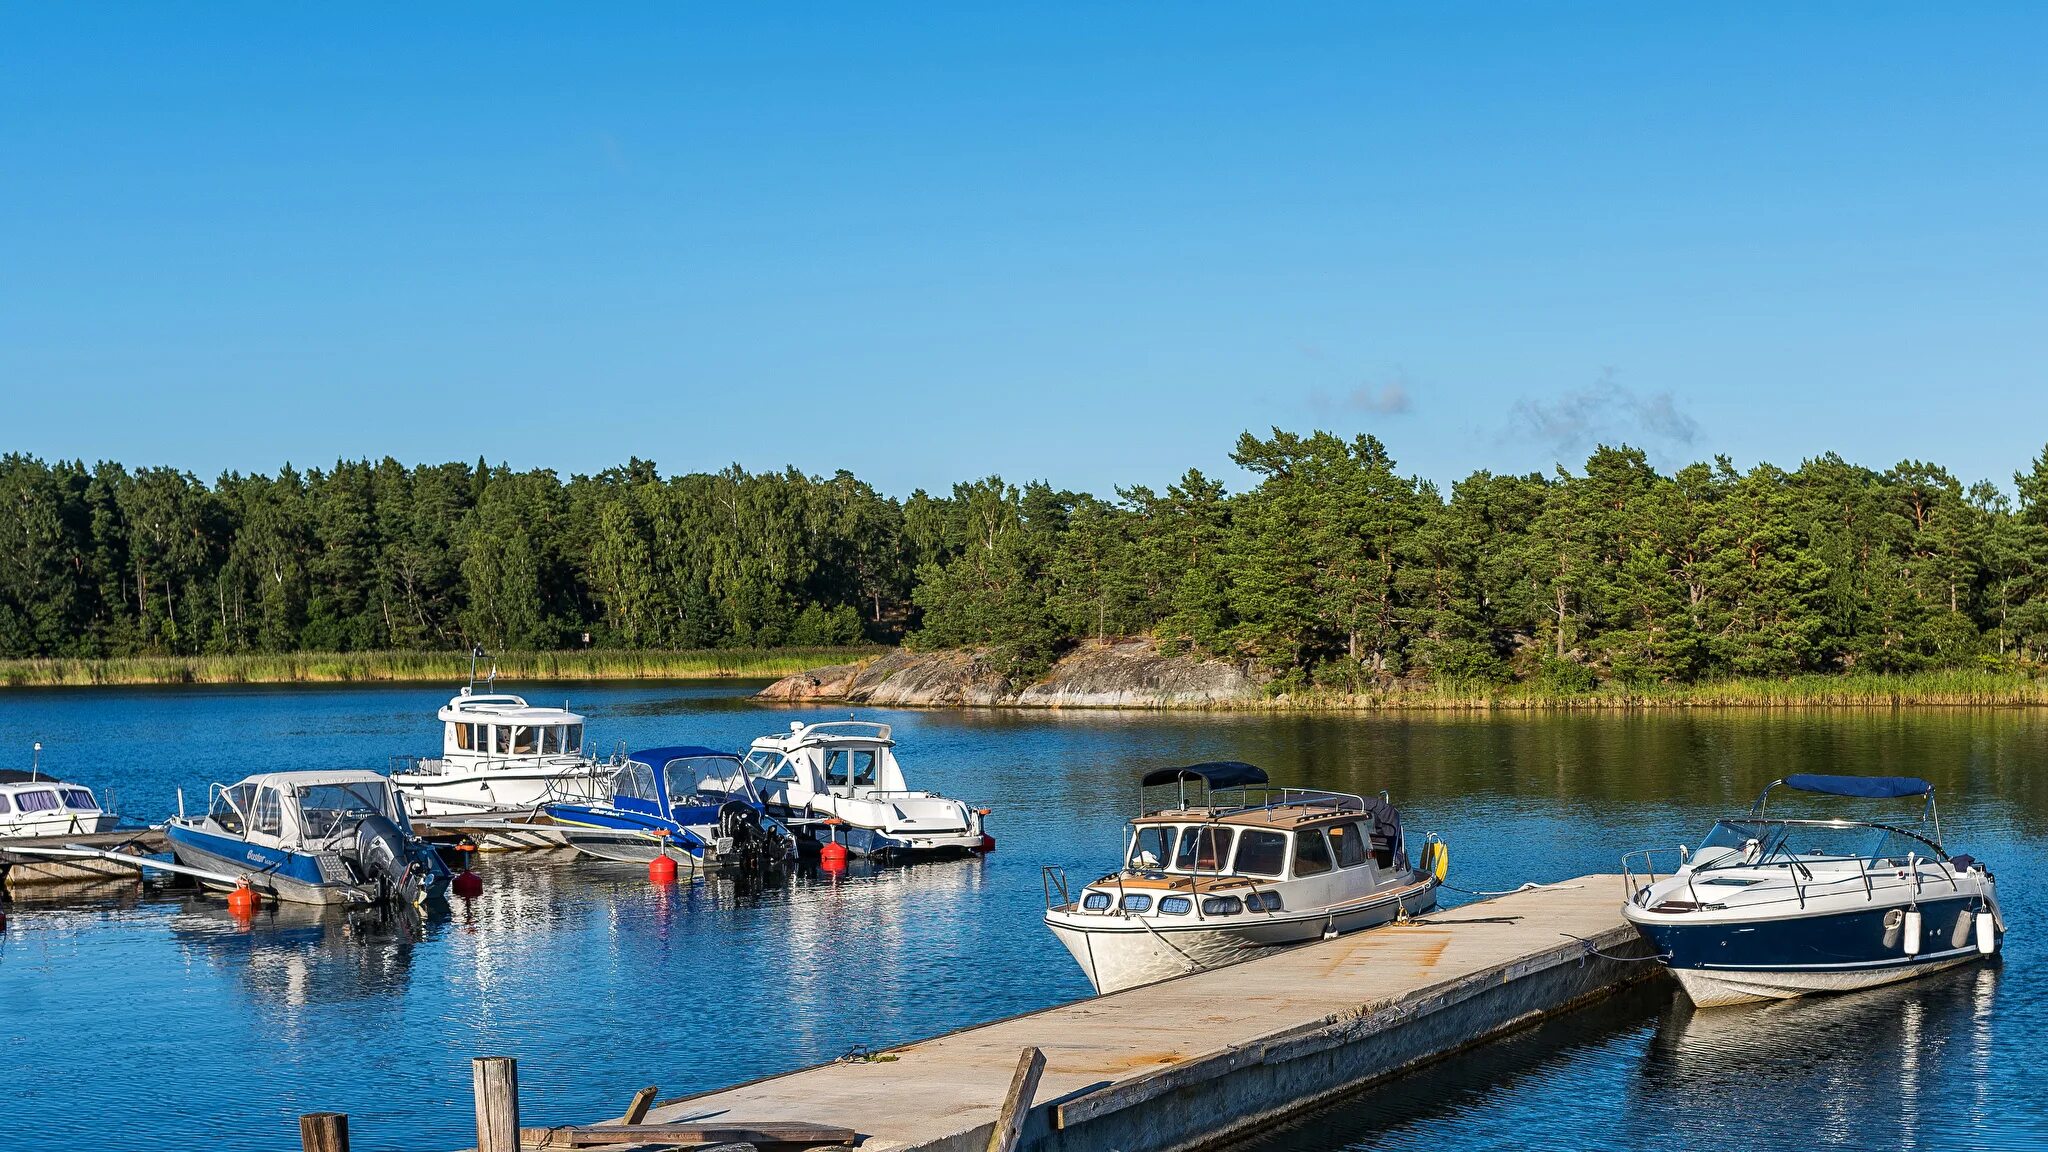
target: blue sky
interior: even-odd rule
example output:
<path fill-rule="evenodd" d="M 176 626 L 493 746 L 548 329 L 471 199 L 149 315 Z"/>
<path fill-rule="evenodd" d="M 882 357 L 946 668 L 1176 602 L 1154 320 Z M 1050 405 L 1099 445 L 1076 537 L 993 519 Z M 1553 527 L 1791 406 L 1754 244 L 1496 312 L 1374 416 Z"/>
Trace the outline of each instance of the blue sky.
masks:
<path fill-rule="evenodd" d="M 1912 456 L 2004 483 L 2048 442 L 2048 285 L 2045 8 L 1995 5 L 1279 5 L 889 6 L 21 5 L 0 17 L 0 450 L 184 466 L 202 475 L 362 456 L 490 460 L 587 472 L 638 454 L 673 472 L 724 466 L 850 469 L 897 494 L 994 472 L 1094 490 L 1168 482 L 1190 465 L 1225 475 L 1236 434 L 1273 425 L 1380 434 L 1405 469 L 1437 479 L 1579 462 L 1596 439 L 1639 442 L 1663 465 L 1720 454 L 1787 465 L 1827 449 L 1878 467 Z"/>

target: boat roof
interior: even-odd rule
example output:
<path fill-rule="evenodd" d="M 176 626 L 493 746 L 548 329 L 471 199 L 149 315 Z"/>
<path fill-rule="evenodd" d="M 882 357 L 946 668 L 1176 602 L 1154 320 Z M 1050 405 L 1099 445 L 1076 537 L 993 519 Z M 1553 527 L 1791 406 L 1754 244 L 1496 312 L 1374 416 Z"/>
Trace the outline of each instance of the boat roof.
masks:
<path fill-rule="evenodd" d="M 531 705 L 522 697 L 511 694 L 475 694 L 465 688 L 439 711 L 442 720 L 499 720 L 536 725 L 582 723 L 585 717 L 566 709 Z"/>
<path fill-rule="evenodd" d="M 1934 789 L 1928 781 L 1919 778 L 1808 774 L 1792 774 L 1779 781 L 1786 787 L 1811 793 L 1860 798 L 1902 798 L 1930 795 Z"/>
<path fill-rule="evenodd" d="M 280 771 L 249 776 L 237 782 L 232 787 L 248 784 L 260 787 L 274 787 L 284 790 L 324 784 L 345 784 L 363 782 L 389 783 L 388 777 L 375 771 L 363 769 L 304 769 Z"/>
<path fill-rule="evenodd" d="M 784 751 L 807 745 L 821 745 L 835 743 L 892 744 L 890 724 L 849 719 L 837 721 L 822 721 L 809 724 L 792 720 L 788 733 L 756 737 L 751 747 Z"/>
<path fill-rule="evenodd" d="M 1202 779 L 1210 790 L 1235 788 L 1268 783 L 1268 776 L 1262 768 L 1240 761 L 1215 761 L 1149 771 L 1141 778 L 1141 787 L 1152 787 Z"/>
<path fill-rule="evenodd" d="M 1358 819 L 1367 814 L 1361 808 L 1340 802 L 1350 797 L 1334 797 L 1314 802 L 1294 802 L 1252 807 L 1192 807 L 1162 810 L 1145 814 L 1132 822 L 1139 824 L 1181 824 L 1196 823 L 1283 830 Z"/>
<path fill-rule="evenodd" d="M 702 746 L 668 746 L 628 753 L 627 760 L 659 768 L 674 760 L 701 757 L 711 757 L 735 760 L 741 759 L 736 753 Z"/>

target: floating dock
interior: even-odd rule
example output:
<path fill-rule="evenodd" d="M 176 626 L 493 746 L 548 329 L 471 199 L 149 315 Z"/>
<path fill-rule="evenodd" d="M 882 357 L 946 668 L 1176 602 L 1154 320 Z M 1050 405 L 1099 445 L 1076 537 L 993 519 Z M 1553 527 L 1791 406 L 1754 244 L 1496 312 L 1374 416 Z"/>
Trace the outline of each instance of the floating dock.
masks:
<path fill-rule="evenodd" d="M 168 851 L 168 842 L 159 829 L 136 828 L 96 834 L 64 834 L 35 837 L 12 837 L 0 839 L 0 880 L 9 894 L 67 894 L 77 886 L 137 882 L 140 874 L 137 865 L 117 860 L 82 856 L 55 857 L 34 852 L 16 852 L 9 849 L 57 849 L 78 848 L 101 849 L 139 856 L 150 856 Z"/>
<path fill-rule="evenodd" d="M 858 1132 L 861 1152 L 985 1152 L 1026 1048 L 1040 1049 L 1045 1062 L 1016 1146 L 1034 1152 L 1168 1152 L 1253 1133 L 1272 1121 L 1660 974 L 1648 947 L 1621 918 L 1622 877 L 1593 875 L 1506 895 L 1394 925 L 1294 948 L 1238 965 L 1069 1004 L 889 1049 L 866 1061 L 833 1063 L 658 1104 L 644 1117 L 649 1123 L 743 1125 L 797 1117 Z"/>

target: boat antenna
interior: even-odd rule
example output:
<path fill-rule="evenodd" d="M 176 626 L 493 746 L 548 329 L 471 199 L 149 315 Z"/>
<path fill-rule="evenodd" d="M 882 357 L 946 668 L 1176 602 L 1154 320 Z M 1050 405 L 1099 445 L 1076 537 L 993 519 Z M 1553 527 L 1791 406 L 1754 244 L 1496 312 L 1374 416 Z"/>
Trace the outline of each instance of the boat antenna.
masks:
<path fill-rule="evenodd" d="M 476 676 L 477 662 L 488 655 L 481 644 L 473 644 L 470 654 L 469 688 L 473 692 Z"/>
<path fill-rule="evenodd" d="M 31 780 L 39 779 L 39 757 L 43 746 L 40 741 L 34 741 L 32 745 L 32 767 Z"/>

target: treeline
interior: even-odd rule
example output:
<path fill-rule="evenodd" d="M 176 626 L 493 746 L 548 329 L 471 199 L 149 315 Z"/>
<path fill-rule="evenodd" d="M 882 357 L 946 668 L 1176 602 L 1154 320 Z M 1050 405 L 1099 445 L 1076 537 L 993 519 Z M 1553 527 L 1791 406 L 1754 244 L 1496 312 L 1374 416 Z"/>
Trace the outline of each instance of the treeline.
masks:
<path fill-rule="evenodd" d="M 1470 476 L 1446 492 L 1400 472 L 1379 440 L 1275 432 L 1241 437 L 1233 457 L 1257 482 L 1238 494 L 1193 470 L 1165 491 L 1123 489 L 1113 499 L 990 478 L 896 501 L 844 472 L 828 478 L 737 470 L 663 478 L 644 460 L 585 478 L 478 466 L 344 462 L 327 471 L 222 477 L 210 487 L 179 471 L 0 457 L 0 654 L 17 656 L 580 645 L 617 647 L 822 646 L 871 640 L 988 648 L 1022 674 L 1087 638 L 1149 633 L 1167 647 L 1259 662 L 1283 684 L 1354 690 L 1406 681 L 1683 684 L 1725 677 L 2038 663 L 2048 651 L 2048 451 L 2016 479 L 2018 498 L 1916 461 L 1877 471 L 1823 455 L 1790 472 L 1765 464 L 1741 473 L 1724 459 L 1662 475 L 1634 448 L 1599 448 L 1578 473 Z"/>

